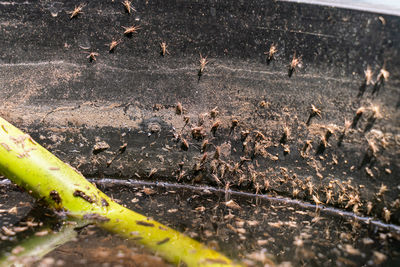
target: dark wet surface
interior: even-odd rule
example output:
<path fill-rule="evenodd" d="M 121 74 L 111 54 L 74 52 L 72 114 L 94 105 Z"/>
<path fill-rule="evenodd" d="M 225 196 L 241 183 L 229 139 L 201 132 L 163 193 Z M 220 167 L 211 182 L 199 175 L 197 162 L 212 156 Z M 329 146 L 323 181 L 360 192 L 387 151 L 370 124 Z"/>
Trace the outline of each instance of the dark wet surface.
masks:
<path fill-rule="evenodd" d="M 337 210 L 318 208 L 310 204 L 292 201 L 287 199 L 271 198 L 202 187 L 194 187 L 161 183 L 155 184 L 136 182 L 102 180 L 96 184 L 100 189 L 120 203 L 132 209 L 157 220 L 217 249 L 230 257 L 243 261 L 248 264 L 257 264 L 290 262 L 292 266 L 373 266 L 398 266 L 400 262 L 400 232 L 398 227 L 349 213 L 341 213 Z M 37 262 L 37 267 L 46 264 L 53 266 L 142 266 L 145 262 L 149 266 L 161 266 L 165 263 L 158 257 L 145 252 L 142 248 L 118 237 L 110 235 L 91 226 L 79 230 L 78 237 L 49 253 L 44 260 Z M 23 221 L 43 222 L 50 225 L 55 231 L 58 227 L 56 218 L 48 211 L 41 212 L 29 196 L 8 183 L 1 183 L 0 188 L 1 217 L 0 226 L 12 230 Z M 1 235 L 0 251 L 5 252 L 17 245 L 17 239 L 24 239 L 34 230 L 29 229 L 13 235 L 7 235 L 2 228 Z M 8 212 L 12 207 L 17 207 L 17 212 Z"/>

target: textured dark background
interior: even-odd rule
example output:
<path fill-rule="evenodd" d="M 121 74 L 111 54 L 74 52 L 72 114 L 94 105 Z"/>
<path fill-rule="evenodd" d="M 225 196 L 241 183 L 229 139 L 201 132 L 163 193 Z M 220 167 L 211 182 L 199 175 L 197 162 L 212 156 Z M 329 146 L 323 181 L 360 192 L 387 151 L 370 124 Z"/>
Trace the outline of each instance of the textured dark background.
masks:
<path fill-rule="evenodd" d="M 360 195 L 359 212 L 366 214 L 367 201 L 373 202 L 373 215 L 381 218 L 384 206 L 392 212 L 391 221 L 399 225 L 399 106 L 400 18 L 393 16 L 302 4 L 267 1 L 135 1 L 136 12 L 128 15 L 120 1 L 90 1 L 76 18 L 70 19 L 67 13 L 80 3 L 76 1 L 0 2 L 0 114 L 29 133 L 43 145 L 89 177 L 109 177 L 130 179 L 168 180 L 189 183 L 203 183 L 223 187 L 228 185 L 239 190 L 293 196 L 293 188 L 301 191 L 296 197 L 312 201 L 313 194 L 325 202 L 327 190 L 333 190 L 334 200 L 328 204 L 352 210 L 354 204 L 347 205 L 352 195 Z M 198 116 L 209 112 L 215 107 L 219 109 L 217 119 L 205 116 L 204 128 L 210 143 L 206 164 L 200 169 L 193 167 L 203 156 L 200 151 L 201 142 L 192 138 L 190 129 L 198 124 Z M 375 79 L 383 64 L 390 73 L 389 80 L 378 94 L 372 95 L 373 86 L 367 86 L 364 96 L 358 97 L 360 87 L 364 80 L 364 70 L 370 65 Z M 346 119 L 351 121 L 359 107 L 367 108 L 354 130 L 350 128 L 341 147 L 337 145 Z M 288 68 L 294 53 L 302 58 L 302 65 L 289 79 Z M 275 60 L 267 64 L 265 53 L 273 42 L 279 48 Z M 314 117 L 309 127 L 306 123 L 312 103 L 322 111 L 322 118 Z M 324 152 L 316 153 L 328 128 L 334 131 Z M 291 132 L 286 145 L 291 151 L 286 155 L 280 142 L 285 125 Z M 190 121 L 185 128 L 183 117 L 175 114 L 175 105 L 181 102 Z M 204 74 L 198 78 L 199 52 L 209 60 Z M 130 38 L 123 35 L 123 27 L 140 24 L 141 29 Z M 364 160 L 368 154 L 368 140 L 377 146 L 378 152 L 368 162 Z M 378 107 L 382 116 L 368 128 L 373 106 Z M 94 145 L 103 141 L 111 147 L 94 155 Z M 171 55 L 160 57 L 160 44 L 164 40 Z M 109 54 L 107 44 L 113 39 L 123 41 Z M 100 53 L 96 61 L 91 62 L 86 58 L 88 50 Z M 300 156 L 306 140 L 313 145 L 307 156 Z M 221 161 L 212 161 L 216 146 L 221 146 Z M 244 150 L 240 131 L 251 131 Z M 221 123 L 214 137 L 209 131 L 216 119 Z M 182 139 L 177 138 L 179 134 L 190 144 L 187 151 L 181 149 Z M 239 173 L 233 170 L 234 165 L 241 162 L 241 157 L 251 159 L 241 164 Z M 231 119 L 239 119 L 239 126 L 230 132 Z M 377 194 L 382 183 L 389 188 L 383 196 Z M 342 186 L 327 187 L 336 179 Z M 260 131 L 266 138 L 261 140 L 254 131 Z M 118 151 L 125 142 L 127 146 L 122 154 Z M 338 201 L 340 194 L 345 196 L 343 204 Z M 265 150 L 255 153 L 257 145 Z M 260 106 L 261 100 L 267 103 L 265 107 Z M 314 188 L 309 194 L 310 181 Z"/>

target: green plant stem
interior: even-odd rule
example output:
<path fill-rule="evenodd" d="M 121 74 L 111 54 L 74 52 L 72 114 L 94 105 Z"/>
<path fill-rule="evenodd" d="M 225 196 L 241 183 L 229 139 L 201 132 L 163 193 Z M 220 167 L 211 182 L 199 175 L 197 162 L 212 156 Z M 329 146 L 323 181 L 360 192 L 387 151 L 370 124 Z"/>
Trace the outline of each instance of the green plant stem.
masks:
<path fill-rule="evenodd" d="M 176 264 L 184 263 L 189 266 L 231 266 L 235 265 L 230 259 L 179 232 L 172 229 L 118 204 L 112 200 L 88 181 L 78 172 L 63 162 L 37 143 L 28 135 L 24 133 L 0 117 L 0 172 L 12 181 L 25 189 L 32 195 L 47 202 L 49 206 L 57 210 L 65 211 L 71 218 L 91 220 L 95 222 L 101 227 L 109 231 L 135 240 L 169 261 Z"/>

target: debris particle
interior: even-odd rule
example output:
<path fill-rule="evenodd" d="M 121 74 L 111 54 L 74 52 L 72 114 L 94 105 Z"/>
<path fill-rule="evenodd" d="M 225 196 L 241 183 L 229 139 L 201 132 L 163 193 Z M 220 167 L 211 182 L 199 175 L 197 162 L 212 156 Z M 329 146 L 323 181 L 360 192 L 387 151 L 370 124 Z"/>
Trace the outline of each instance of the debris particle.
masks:
<path fill-rule="evenodd" d="M 183 112 L 183 108 L 181 103 L 179 101 L 176 106 L 176 113 L 177 115 L 181 115 Z"/>
<path fill-rule="evenodd" d="M 234 209 L 241 209 L 241 208 L 234 200 L 230 200 L 224 203 L 227 207 Z"/>
<path fill-rule="evenodd" d="M 201 126 L 197 126 L 199 127 L 194 127 L 191 129 L 192 137 L 196 140 L 200 140 L 204 138 L 206 136 L 204 128 Z"/>
<path fill-rule="evenodd" d="M 100 215 L 96 213 L 88 213 L 90 214 L 85 214 L 83 217 L 83 219 L 87 220 L 91 220 L 101 222 L 105 222 L 110 221 L 110 219 L 104 216 Z"/>
<path fill-rule="evenodd" d="M 62 200 L 59 194 L 56 190 L 52 190 L 50 193 L 50 197 L 55 203 L 60 204 Z"/>
<path fill-rule="evenodd" d="M 93 150 L 93 154 L 97 154 L 106 150 L 110 148 L 109 144 L 104 141 L 100 141 L 102 142 L 98 142 L 94 145 Z"/>
<path fill-rule="evenodd" d="M 177 209 L 170 209 L 166 211 L 169 213 L 175 213 L 179 210 Z"/>
<path fill-rule="evenodd" d="M 109 206 L 109 203 L 103 198 L 102 197 L 101 202 L 102 206 L 104 207 Z"/>
<path fill-rule="evenodd" d="M 44 236 L 49 234 L 49 230 L 44 230 L 42 231 L 37 232 L 36 231 L 35 236 Z"/>
<path fill-rule="evenodd" d="M 10 214 L 12 214 L 17 215 L 18 213 L 18 209 L 16 206 L 11 208 L 8 210 L 9 215 Z"/>
<path fill-rule="evenodd" d="M 216 107 L 210 111 L 210 114 L 211 118 L 216 118 L 218 115 L 219 114 L 218 107 Z"/>
<path fill-rule="evenodd" d="M 143 190 L 144 193 L 149 196 L 152 195 L 156 194 L 156 191 L 150 188 L 144 187 Z"/>
<path fill-rule="evenodd" d="M 1 228 L 4 234 L 8 236 L 14 236 L 16 233 L 10 229 L 5 226 L 4 226 Z"/>
<path fill-rule="evenodd" d="M 74 197 L 80 197 L 90 203 L 94 203 L 95 201 L 90 197 L 83 192 L 84 191 L 79 190 L 75 190 L 73 194 Z"/>
<path fill-rule="evenodd" d="M 166 238 L 162 240 L 157 242 L 157 245 L 161 245 L 166 243 L 171 239 L 167 237 L 168 238 Z"/>
<path fill-rule="evenodd" d="M 3 148 L 9 152 L 10 150 L 11 152 L 11 148 L 5 143 L 0 143 L 0 144 Z"/>
<path fill-rule="evenodd" d="M 377 251 L 373 251 L 373 258 L 374 262 L 376 265 L 380 265 L 381 264 L 387 260 L 387 256 L 386 255 L 382 253 Z"/>
<path fill-rule="evenodd" d="M 12 249 L 11 253 L 14 255 L 18 254 L 24 251 L 25 249 L 24 247 L 20 246 L 16 246 L 16 247 Z"/>
<path fill-rule="evenodd" d="M 139 225 L 149 227 L 154 227 L 154 225 L 155 224 L 144 221 L 136 221 L 136 224 Z"/>

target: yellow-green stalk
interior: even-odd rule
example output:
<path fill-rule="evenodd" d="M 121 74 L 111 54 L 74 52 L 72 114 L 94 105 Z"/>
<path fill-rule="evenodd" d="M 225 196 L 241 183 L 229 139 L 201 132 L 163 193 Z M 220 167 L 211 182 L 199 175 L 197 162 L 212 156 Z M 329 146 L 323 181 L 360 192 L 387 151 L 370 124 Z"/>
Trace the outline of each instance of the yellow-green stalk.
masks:
<path fill-rule="evenodd" d="M 96 222 L 100 227 L 128 238 L 134 239 L 170 262 L 177 264 L 184 263 L 189 266 L 234 266 L 235 264 L 228 258 L 179 232 L 174 230 L 116 203 L 87 180 L 78 172 L 52 154 L 33 140 L 30 136 L 24 133 L 0 117 L 0 172 L 12 181 L 26 190 L 35 197 L 46 201 L 50 207 L 60 211 L 65 211 L 67 215 L 73 218 L 90 220 Z"/>

